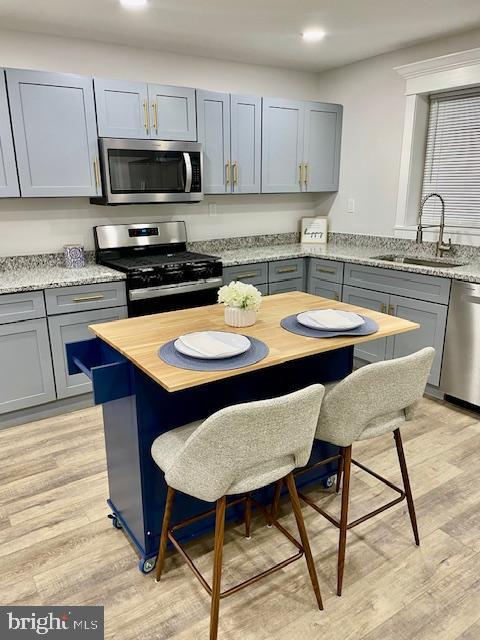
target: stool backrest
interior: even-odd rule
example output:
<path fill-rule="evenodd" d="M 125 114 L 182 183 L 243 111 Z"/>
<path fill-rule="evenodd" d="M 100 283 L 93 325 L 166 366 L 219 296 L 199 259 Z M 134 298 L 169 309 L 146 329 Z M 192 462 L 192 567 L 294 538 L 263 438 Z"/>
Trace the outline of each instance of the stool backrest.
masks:
<path fill-rule="evenodd" d="M 341 446 L 348 446 L 358 439 L 369 424 L 384 416 L 392 416 L 396 412 L 405 411 L 408 419 L 408 410 L 423 396 L 435 353 L 434 348 L 428 347 L 408 356 L 367 365 L 357 370 L 341 381 L 327 394 L 322 406 L 316 437 Z"/>
<path fill-rule="evenodd" d="M 296 467 L 306 465 L 310 456 L 320 409 L 325 389 L 322 385 L 316 384 L 290 394 L 275 398 L 230 406 L 215 413 L 204 421 L 190 437 L 176 458 L 166 470 L 165 479 L 170 486 L 182 486 L 182 490 L 206 501 L 214 501 L 227 494 L 231 486 L 249 477 L 265 474 L 266 478 L 278 469 L 287 468 L 285 475 Z M 272 481 L 267 479 L 262 487 Z"/>

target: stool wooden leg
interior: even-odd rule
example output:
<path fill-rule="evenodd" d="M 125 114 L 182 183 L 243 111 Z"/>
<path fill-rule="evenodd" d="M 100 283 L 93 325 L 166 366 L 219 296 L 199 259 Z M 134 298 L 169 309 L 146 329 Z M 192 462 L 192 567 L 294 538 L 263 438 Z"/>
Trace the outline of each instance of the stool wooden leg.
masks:
<path fill-rule="evenodd" d="M 304 522 L 303 516 L 294 478 L 292 473 L 290 473 L 285 478 L 293 510 L 296 520 L 306 560 L 307 566 L 318 606 L 321 611 L 323 607 L 318 579 Z"/>
<path fill-rule="evenodd" d="M 162 527 L 159 549 L 156 564 L 156 582 L 160 581 L 165 561 L 167 541 L 173 502 L 175 490 L 168 486 Z"/>
<path fill-rule="evenodd" d="M 272 527 L 272 522 L 276 520 L 278 512 L 281 492 L 283 481 L 283 479 L 281 479 L 276 482 L 275 487 L 274 495 L 270 511 L 270 521 L 267 526 Z"/>
<path fill-rule="evenodd" d="M 418 547 L 420 545 L 419 536 L 413 499 L 405 457 L 403 447 L 400 431 L 400 429 L 396 429 L 394 432 L 394 437 L 396 445 L 402 476 L 407 502 L 411 524 L 413 530 L 415 542 Z"/>
<path fill-rule="evenodd" d="M 344 571 L 346 544 L 346 539 L 348 519 L 349 490 L 350 482 L 352 445 L 343 449 L 343 478 L 342 499 L 340 525 L 338 561 L 337 578 L 337 595 L 341 597 Z"/>
<path fill-rule="evenodd" d="M 250 494 L 249 492 L 246 496 L 245 507 L 245 537 L 248 541 L 251 537 L 251 514 L 252 504 Z"/>
<path fill-rule="evenodd" d="M 211 614 L 210 619 L 210 640 L 217 640 L 218 632 L 219 609 L 220 601 L 221 579 L 225 521 L 226 499 L 225 496 L 216 501 L 215 537 L 214 548 L 214 561 L 212 587 Z"/>
<path fill-rule="evenodd" d="M 336 493 L 339 493 L 341 485 L 342 476 L 343 468 L 343 450 L 341 450 L 340 454 L 342 455 L 338 461 L 338 465 L 336 481 Z"/>

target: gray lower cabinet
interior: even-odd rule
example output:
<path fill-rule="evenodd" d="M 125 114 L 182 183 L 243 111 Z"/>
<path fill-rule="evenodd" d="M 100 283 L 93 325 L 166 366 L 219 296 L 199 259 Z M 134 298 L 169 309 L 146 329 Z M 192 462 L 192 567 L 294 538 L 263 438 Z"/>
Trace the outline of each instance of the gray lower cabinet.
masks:
<path fill-rule="evenodd" d="M 125 284 L 122 280 L 121 282 L 114 282 L 53 288 L 45 290 L 45 295 L 47 314 L 51 315 L 122 306 L 127 305 Z"/>
<path fill-rule="evenodd" d="M 297 291 L 304 291 L 304 282 L 303 278 L 296 278 L 292 279 L 278 282 L 269 283 L 268 288 L 269 295 L 273 294 L 290 292 Z"/>
<path fill-rule="evenodd" d="M 0 361 L 2 365 L 0 369 L 0 414 L 6 413 L 49 402 L 55 399 L 55 389 L 46 319 L 42 318 L 0 325 Z"/>
<path fill-rule="evenodd" d="M 29 320 L 37 318 L 41 318 L 46 315 L 43 291 L 30 291 L 10 294 L 4 294 L 0 296 L 0 324 Z"/>
<path fill-rule="evenodd" d="M 342 284 L 320 279 L 321 278 L 310 277 L 308 284 L 307 291 L 309 293 L 321 297 L 338 301 L 342 300 Z"/>
<path fill-rule="evenodd" d="M 223 270 L 223 283 L 228 284 L 232 281 L 237 280 L 248 284 L 252 284 L 256 286 L 260 284 L 264 284 L 268 283 L 268 263 L 264 262 L 265 263 L 259 263 L 245 264 L 226 267 Z"/>
<path fill-rule="evenodd" d="M 371 291 L 344 285 L 343 290 L 342 301 L 346 303 L 362 307 L 383 313 L 387 313 L 390 295 L 381 292 Z M 387 338 L 374 340 L 363 343 L 355 347 L 354 352 L 355 357 L 370 363 L 385 360 L 387 356 Z"/>
<path fill-rule="evenodd" d="M 292 259 L 281 260 L 269 262 L 268 267 L 268 281 L 271 283 L 298 278 L 303 279 L 304 275 L 304 266 L 305 262 L 303 258 L 296 258 Z"/>
<path fill-rule="evenodd" d="M 103 309 L 48 317 L 54 372 L 58 398 L 64 398 L 90 392 L 91 388 L 91 383 L 83 373 L 72 375 L 68 373 L 65 347 L 66 343 L 83 340 L 93 337 L 92 333 L 88 330 L 88 326 L 95 323 L 100 323 L 127 318 L 127 307 L 118 307 L 111 309 Z"/>
<path fill-rule="evenodd" d="M 435 347 L 435 356 L 428 382 L 435 386 L 439 386 L 448 307 L 444 305 L 426 302 L 392 295 L 389 302 L 390 306 L 390 312 L 396 316 L 420 324 L 420 329 L 387 338 L 387 358 L 396 358 L 408 355 L 427 346 Z"/>

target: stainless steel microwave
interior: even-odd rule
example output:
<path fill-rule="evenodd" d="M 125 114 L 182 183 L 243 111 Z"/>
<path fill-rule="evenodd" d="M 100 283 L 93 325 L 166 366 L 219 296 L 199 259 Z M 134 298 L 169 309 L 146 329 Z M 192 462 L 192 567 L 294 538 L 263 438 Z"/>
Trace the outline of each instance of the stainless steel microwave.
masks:
<path fill-rule="evenodd" d="M 203 199 L 202 173 L 203 167 L 202 145 L 198 143 L 173 141 L 102 138 L 99 141 L 100 153 L 100 168 L 103 192 L 101 197 L 90 198 L 92 203 L 107 205 L 183 202 L 196 202 Z"/>

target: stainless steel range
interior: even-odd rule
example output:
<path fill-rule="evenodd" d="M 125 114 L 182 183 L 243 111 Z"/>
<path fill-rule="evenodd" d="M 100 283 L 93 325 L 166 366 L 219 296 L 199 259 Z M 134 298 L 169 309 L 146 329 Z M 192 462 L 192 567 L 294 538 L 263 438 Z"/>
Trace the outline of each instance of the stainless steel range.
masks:
<path fill-rule="evenodd" d="M 129 316 L 136 316 L 215 303 L 218 288 L 222 285 L 222 263 L 218 257 L 189 252 L 186 246 L 187 239 L 185 222 L 160 222 L 156 223 L 96 226 L 94 232 L 97 262 L 127 274 L 127 289 Z"/>

